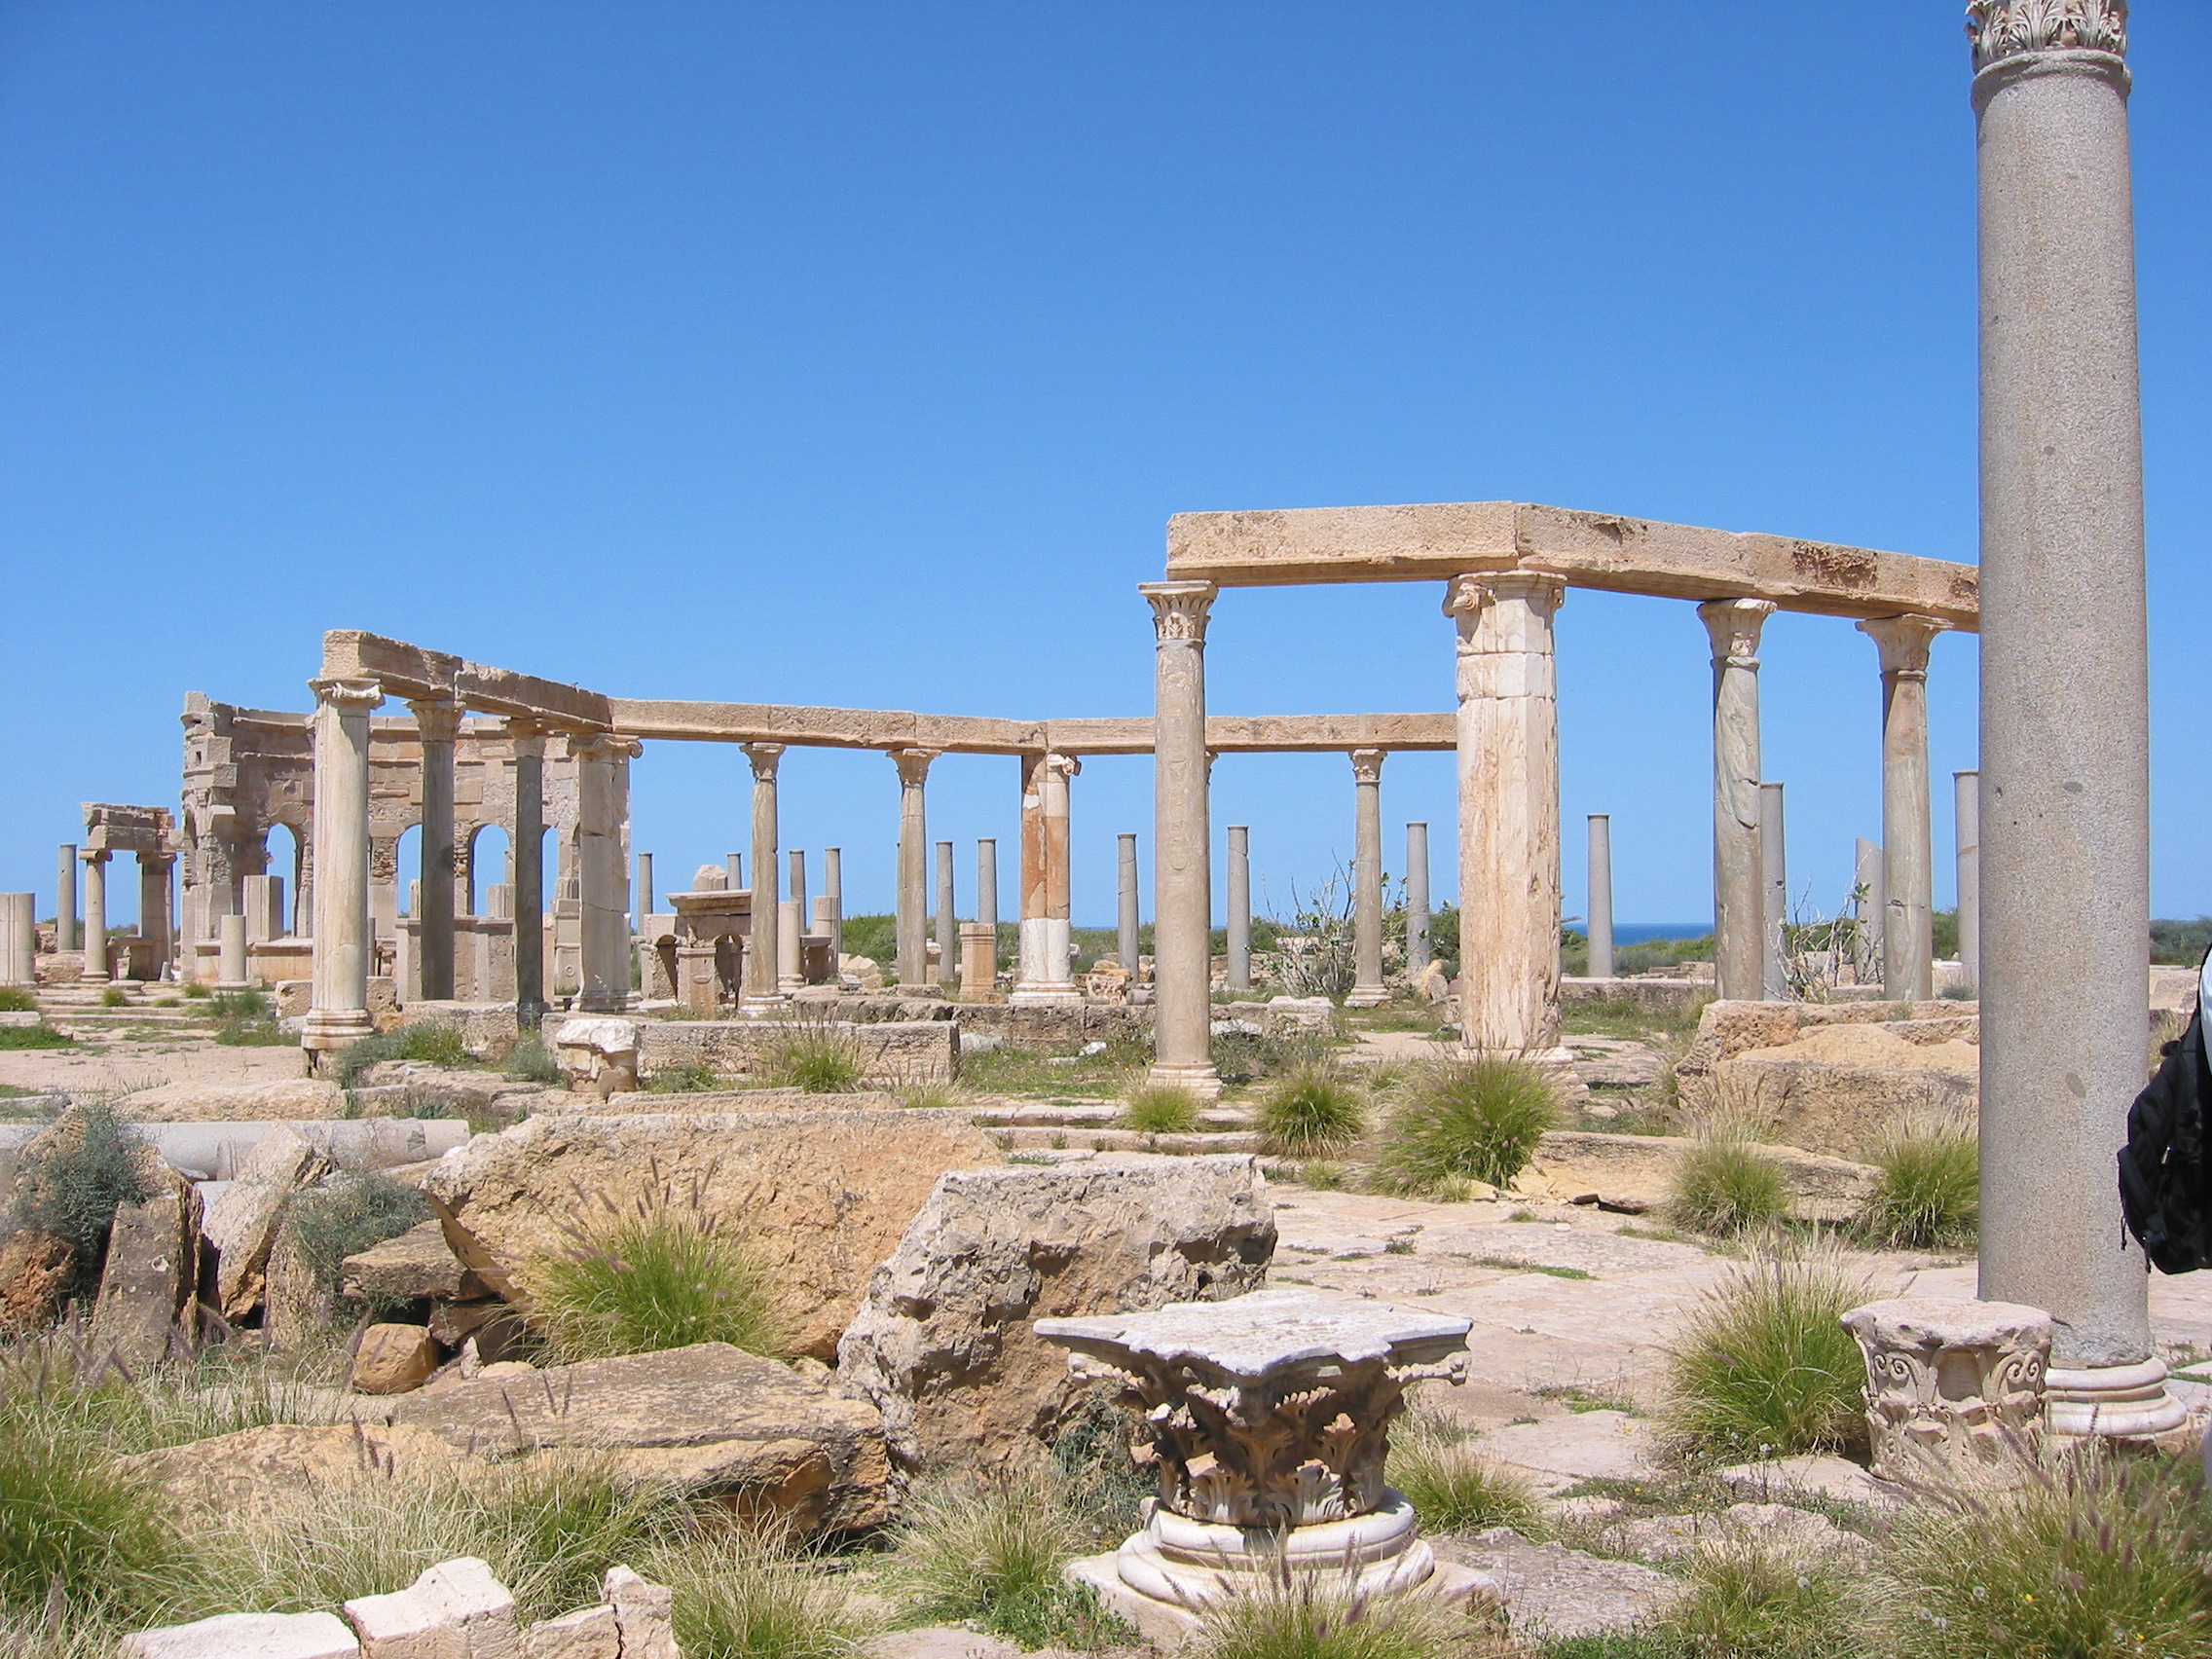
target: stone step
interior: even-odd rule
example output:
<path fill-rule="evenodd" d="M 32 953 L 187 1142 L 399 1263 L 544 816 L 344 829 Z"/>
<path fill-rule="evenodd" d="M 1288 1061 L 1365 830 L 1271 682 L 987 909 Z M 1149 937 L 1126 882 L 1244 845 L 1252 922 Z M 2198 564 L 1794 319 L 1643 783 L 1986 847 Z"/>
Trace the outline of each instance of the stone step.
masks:
<path fill-rule="evenodd" d="M 984 1105 L 975 1113 L 974 1122 L 982 1127 L 1057 1127 L 1111 1128 L 1120 1126 L 1126 1108 L 1119 1103 L 1085 1104 L 1010 1102 Z M 1236 1131 L 1250 1127 L 1250 1112 L 1242 1107 L 1202 1107 L 1197 1121 L 1204 1130 Z"/>
<path fill-rule="evenodd" d="M 1173 1134 L 1152 1134 L 1133 1130 L 1106 1127 L 1088 1128 L 1029 1125 L 992 1129 L 992 1136 L 1010 1151 L 1065 1150 L 1157 1152 L 1183 1154 L 1211 1153 L 1256 1153 L 1261 1149 L 1262 1138 L 1256 1131 Z"/>

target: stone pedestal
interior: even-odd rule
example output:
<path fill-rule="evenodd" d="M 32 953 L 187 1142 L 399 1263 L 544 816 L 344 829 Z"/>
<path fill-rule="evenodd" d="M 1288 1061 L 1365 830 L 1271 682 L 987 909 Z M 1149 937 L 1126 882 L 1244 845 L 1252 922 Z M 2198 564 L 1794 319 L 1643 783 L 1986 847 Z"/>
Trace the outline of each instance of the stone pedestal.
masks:
<path fill-rule="evenodd" d="M 1610 978 L 1615 971 L 1609 815 L 1594 814 L 1588 816 L 1588 863 L 1587 973 L 1591 977 Z"/>
<path fill-rule="evenodd" d="M 1354 939 L 1355 983 L 1346 999 L 1346 1007 L 1375 1007 L 1386 1002 L 1389 994 L 1382 977 L 1382 888 L 1380 775 L 1387 752 L 1379 749 L 1352 750 L 1350 756 L 1355 782 Z"/>
<path fill-rule="evenodd" d="M 241 991 L 250 988 L 247 942 L 247 918 L 240 914 L 219 916 L 219 959 L 217 990 Z"/>
<path fill-rule="evenodd" d="M 313 1005 L 302 1022 L 302 1048 L 321 1051 L 338 1050 L 371 1033 L 373 1024 L 367 1006 L 373 941 L 369 905 L 370 845 L 368 740 L 370 712 L 384 701 L 382 686 L 373 681 L 324 680 L 312 682 L 317 698 L 314 730 L 314 910 Z"/>
<path fill-rule="evenodd" d="M 1867 1369 L 1865 1392 L 1875 1475 L 1906 1483 L 1945 1479 L 2002 1478 L 2022 1467 L 2021 1457 L 2043 1426 L 2046 1371 L 2053 1334 L 2051 1317 L 2041 1309 L 2011 1304 L 1899 1298 L 1862 1306 L 1843 1314 L 1843 1323 L 1860 1344 Z"/>
<path fill-rule="evenodd" d="M 1069 1572 L 1156 1640 L 1178 1641 L 1195 1629 L 1201 1608 L 1276 1584 L 1285 1573 L 1311 1579 L 1318 1590 L 1371 1597 L 1418 1592 L 1457 1597 L 1479 1586 L 1479 1575 L 1442 1567 L 1419 1534 L 1412 1506 L 1382 1482 L 1390 1424 L 1403 1409 L 1404 1389 L 1419 1380 L 1465 1381 L 1468 1319 L 1403 1309 L 1333 1292 L 1286 1287 L 1219 1303 L 1182 1303 L 1149 1312 L 1035 1321 L 1035 1334 L 1072 1348 L 1071 1371 L 1120 1381 L 1125 1402 L 1145 1410 L 1159 1480 L 1158 1496 L 1147 1500 L 1144 1527 L 1114 1553 L 1074 1564 Z"/>
<path fill-rule="evenodd" d="M 981 922 L 965 922 L 959 928 L 960 993 L 963 1000 L 977 1002 L 987 1000 L 995 989 L 996 924 Z"/>
<path fill-rule="evenodd" d="M 799 901 L 787 899 L 779 904 L 778 966 L 778 988 L 786 994 L 803 987 L 806 982 L 803 970 L 802 940 L 804 931 Z"/>
<path fill-rule="evenodd" d="M 1714 894 L 1717 995 L 1726 1000 L 1757 1000 L 1761 993 L 1764 899 L 1759 869 L 1759 789 L 1762 760 L 1757 674 L 1759 640 L 1764 621 L 1778 607 L 1764 600 L 1718 600 L 1698 606 L 1711 639 L 1714 693 Z"/>
<path fill-rule="evenodd" d="M 1139 590 L 1152 608 L 1156 632 L 1155 831 L 1154 858 L 1156 1056 L 1148 1081 L 1186 1088 L 1201 1098 L 1217 1098 L 1222 1086 L 1211 1056 L 1211 927 L 1209 765 L 1205 737 L 1204 636 L 1216 586 L 1209 582 L 1177 581 L 1141 584 Z"/>

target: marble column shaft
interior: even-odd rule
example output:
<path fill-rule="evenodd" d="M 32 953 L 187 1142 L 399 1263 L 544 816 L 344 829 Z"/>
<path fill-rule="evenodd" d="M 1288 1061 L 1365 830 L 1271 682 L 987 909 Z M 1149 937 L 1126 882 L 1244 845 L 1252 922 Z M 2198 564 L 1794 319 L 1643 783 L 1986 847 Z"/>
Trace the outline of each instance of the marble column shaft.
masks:
<path fill-rule="evenodd" d="M 1017 978 L 1013 1001 L 1075 1001 L 1079 996 L 1071 977 L 1072 888 L 1069 782 L 1082 768 L 1075 756 L 1050 753 L 1024 757 L 1022 811 L 1022 910 Z"/>
<path fill-rule="evenodd" d="M 1764 896 L 1760 879 L 1758 823 L 1761 744 L 1757 674 L 1760 631 L 1776 604 L 1760 600 L 1716 600 L 1697 608 L 1711 639 L 1714 693 L 1714 777 L 1715 955 L 1718 997 L 1725 1000 L 1757 1000 L 1761 994 Z"/>
<path fill-rule="evenodd" d="M 56 952 L 80 949 L 81 941 L 78 921 L 77 844 L 61 843 L 58 847 L 56 926 Z"/>
<path fill-rule="evenodd" d="M 84 866 L 84 940 L 80 978 L 85 981 L 103 982 L 110 978 L 107 929 L 105 869 L 111 856 L 106 850 L 87 848 L 80 856 Z"/>
<path fill-rule="evenodd" d="M 936 843 L 936 879 L 934 935 L 939 950 L 938 982 L 949 991 L 958 985 L 957 961 L 958 947 L 954 861 L 955 845 L 950 840 Z"/>
<path fill-rule="evenodd" d="M 1370 748 L 1351 751 L 1350 757 L 1355 783 L 1354 932 L 1354 984 L 1346 1000 L 1348 1007 L 1374 1007 L 1389 999 L 1382 974 L 1383 894 L 1380 776 L 1388 752 Z"/>
<path fill-rule="evenodd" d="M 1608 814 L 1588 815 L 1588 974 L 1595 977 L 1612 977 L 1615 972 L 1613 896 Z"/>
<path fill-rule="evenodd" d="M 779 994 L 780 922 L 778 880 L 779 826 L 777 773 L 786 746 L 772 743 L 750 743 L 742 746 L 751 763 L 754 782 L 751 808 L 751 861 L 753 878 L 747 952 L 743 969 L 744 995 L 754 999 L 773 999 Z"/>
<path fill-rule="evenodd" d="M 1407 846 L 1407 892 L 1406 949 L 1408 976 L 1418 976 L 1432 961 L 1428 825 L 1424 822 L 1409 822 L 1406 827 Z"/>
<path fill-rule="evenodd" d="M 786 902 L 796 903 L 803 925 L 810 916 L 806 855 L 803 849 L 790 849 L 786 856 L 787 870 Z"/>
<path fill-rule="evenodd" d="M 1561 907 L 1558 737 L 1553 618 L 1565 596 L 1565 583 L 1555 576 L 1518 571 L 1456 576 L 1448 583 L 1445 611 L 1456 624 L 1462 1045 L 1471 1051 L 1560 1059 L 1559 945 Z"/>
<path fill-rule="evenodd" d="M 1152 608 L 1156 633 L 1154 920 L 1156 1058 L 1149 1075 L 1155 1083 L 1181 1086 L 1205 1098 L 1218 1095 L 1221 1084 L 1211 1056 L 1211 947 L 1210 843 L 1203 650 L 1208 614 L 1218 590 L 1210 581 L 1143 583 L 1139 590 Z"/>
<path fill-rule="evenodd" d="M 457 865 L 455 815 L 455 743 L 463 714 L 459 704 L 448 700 L 412 700 L 409 705 L 417 723 L 422 757 L 420 861 L 421 897 L 416 942 L 420 955 L 420 984 L 424 1000 L 450 1000 L 455 994 L 455 895 Z"/>
<path fill-rule="evenodd" d="M 526 1029 L 536 1025 L 547 1008 L 544 972 L 543 803 L 544 728 L 527 720 L 512 718 L 505 722 L 513 754 L 514 779 L 510 845 L 514 960 L 518 1020 Z"/>
<path fill-rule="evenodd" d="M 2149 750 L 2143 508 L 2124 7 L 2097 0 L 2062 12 L 2014 0 L 1983 0 L 1975 17 L 1981 335 L 1981 1157 L 1980 1296 L 2046 1309 L 2053 1315 L 2052 1425 L 2108 1373 L 2117 1394 L 2134 1389 L 2116 1375 L 2153 1364 L 2145 1262 L 2121 1227 L 2113 1161 L 2145 1073 L 2144 992 L 2148 955 Z M 2180 1421 L 2180 1407 L 2160 1394 L 2099 1425 L 2106 1432 Z"/>
<path fill-rule="evenodd" d="M 1251 990 L 1251 922 L 1249 830 L 1247 826 L 1230 826 L 1227 830 L 1226 960 L 1226 989 L 1235 993 Z"/>
<path fill-rule="evenodd" d="M 1879 647 L 1883 693 L 1884 888 L 1883 956 L 1886 996 L 1924 1001 L 1933 996 L 1933 851 L 1926 682 L 1931 643 L 1943 624 L 1910 615 L 1862 621 L 1859 625 Z"/>
<path fill-rule="evenodd" d="M 1137 836 L 1133 833 L 1123 833 L 1118 836 L 1117 939 L 1117 958 L 1120 965 L 1134 978 L 1139 960 L 1141 931 Z"/>
<path fill-rule="evenodd" d="M 926 779 L 931 762 L 939 756 L 937 751 L 909 748 L 890 752 L 901 782 L 901 820 L 898 849 L 897 935 L 897 973 L 901 984 L 912 987 L 926 980 L 928 845 L 926 803 Z"/>
<path fill-rule="evenodd" d="M 1979 772 L 1971 770 L 1954 773 L 1955 843 L 1958 940 L 1960 958 L 1970 989 L 1978 991 L 1980 977 L 1980 876 Z"/>
<path fill-rule="evenodd" d="M 655 899 L 655 888 L 653 868 L 653 854 L 638 852 L 635 856 L 636 875 L 634 885 L 635 932 L 641 935 L 645 933 Z"/>
<path fill-rule="evenodd" d="M 1760 872 L 1762 888 L 1762 928 L 1761 933 L 1762 999 L 1771 1002 L 1790 1001 L 1787 952 L 1788 892 L 1785 786 L 1778 782 L 1762 782 L 1760 789 Z"/>
<path fill-rule="evenodd" d="M 977 919 L 996 929 L 998 922 L 998 874 L 995 838 L 981 838 L 977 843 Z"/>
<path fill-rule="evenodd" d="M 823 896 L 830 901 L 830 931 L 833 960 L 842 955 L 842 930 L 841 847 L 825 847 L 823 855 Z"/>
<path fill-rule="evenodd" d="M 586 1013 L 614 1013 L 626 1008 L 631 990 L 632 937 L 629 926 L 630 900 L 625 840 L 628 812 L 628 764 L 643 749 L 636 738 L 597 733 L 570 739 L 570 753 L 576 758 L 578 797 L 577 859 L 580 899 L 580 984 L 577 1007 Z"/>
<path fill-rule="evenodd" d="M 373 965 L 370 909 L 369 726 L 371 711 L 384 701 L 383 687 L 373 681 L 322 680 L 312 682 L 318 700 L 314 719 L 314 855 L 315 863 L 313 1005 L 303 1024 L 302 1048 L 332 1051 L 369 1034 L 373 1027 L 367 1009 L 367 986 Z"/>

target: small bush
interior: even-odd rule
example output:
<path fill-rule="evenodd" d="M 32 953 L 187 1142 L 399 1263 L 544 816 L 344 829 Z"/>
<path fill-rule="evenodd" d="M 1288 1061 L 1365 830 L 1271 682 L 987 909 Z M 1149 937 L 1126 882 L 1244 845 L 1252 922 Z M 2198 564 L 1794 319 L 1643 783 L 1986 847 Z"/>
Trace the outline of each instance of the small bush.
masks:
<path fill-rule="evenodd" d="M 1060 1497 L 1036 1474 L 939 1489 L 916 1499 L 895 1533 L 894 1577 L 923 1618 L 947 1621 L 972 1620 L 981 1629 L 1032 1647 L 1096 1648 L 1126 1635 L 1088 1593 L 1065 1582 L 1060 1569 L 1082 1547 L 1082 1535 Z"/>
<path fill-rule="evenodd" d="M 196 979 L 186 981 L 181 987 L 181 995 L 187 1000 L 203 1000 L 211 997 L 214 993 L 206 983 Z"/>
<path fill-rule="evenodd" d="M 1387 1482 L 1411 1501 L 1424 1530 L 1472 1532 L 1494 1527 L 1528 1528 L 1537 1514 L 1533 1493 L 1522 1479 L 1479 1454 L 1463 1433 L 1449 1423 L 1427 1418 L 1408 1418 L 1394 1435 L 1386 1465 Z"/>
<path fill-rule="evenodd" d="M 272 1017 L 273 1010 L 268 996 L 259 989 L 216 992 L 211 998 L 208 1013 L 216 1018 L 227 1020 L 254 1020 Z"/>
<path fill-rule="evenodd" d="M 1341 1151 L 1358 1139 L 1366 1127 L 1366 1113 L 1359 1090 L 1326 1064 L 1300 1067 L 1270 1086 L 1259 1100 L 1256 1122 L 1270 1151 L 1279 1156 L 1308 1157 Z"/>
<path fill-rule="evenodd" d="M 1750 1545 L 1699 1550 L 1688 1562 L 1689 1590 L 1648 1628 L 1645 1646 L 1635 1651 L 1665 1659 L 1849 1659 L 1863 1651 L 1856 1639 L 1858 1626 L 1843 1578 L 1824 1563 L 1791 1560 Z"/>
<path fill-rule="evenodd" d="M 0 986 L 0 1012 L 18 1013 L 35 1013 L 38 1007 L 35 991 L 28 987 L 14 985 Z"/>
<path fill-rule="evenodd" d="M 687 1066 L 667 1066 L 656 1069 L 645 1085 L 645 1091 L 654 1093 L 685 1093 L 714 1091 L 721 1081 L 711 1065 L 700 1063 Z"/>
<path fill-rule="evenodd" d="M 1521 1058 L 1491 1058 L 1438 1062 L 1425 1067 L 1410 1084 L 1388 1119 L 1380 1164 L 1386 1173 L 1411 1188 L 1428 1188 L 1453 1178 L 1472 1178 L 1502 1188 L 1521 1172 L 1559 1113 L 1554 1086 L 1538 1067 Z"/>
<path fill-rule="evenodd" d="M 219 1023 L 213 1041 L 222 1046 L 296 1046 L 297 1038 L 282 1031 L 268 996 L 257 989 L 215 993 L 208 1012 Z"/>
<path fill-rule="evenodd" d="M 2212 1651 L 2205 1562 L 2212 1545 L 2195 1470 L 2176 1459 L 2136 1456 L 2093 1439 L 2046 1451 L 2031 1460 L 2027 1483 L 2010 1492 L 1955 1492 L 1906 1510 L 1894 1525 L 1877 1563 L 1875 1604 L 1882 1612 L 1880 1651 L 1897 1659 L 1957 1659 L 1961 1655 L 2001 1654 L 2009 1659 L 2119 1659 L 2124 1655 L 2203 1655 Z"/>
<path fill-rule="evenodd" d="M 1197 1099 L 1185 1088 L 1171 1085 L 1148 1085 L 1133 1089 L 1126 1098 L 1122 1124 L 1128 1129 L 1157 1134 L 1192 1132 L 1199 1125 L 1199 1108 Z"/>
<path fill-rule="evenodd" d="M 698 1189 L 683 1200 L 665 1188 L 622 1210 L 601 1195 L 605 1215 L 571 1231 L 571 1248 L 540 1260 L 530 1277 L 531 1308 L 562 1359 L 570 1361 L 652 1351 L 719 1341 L 767 1357 L 784 1358 L 789 1339 L 786 1319 L 766 1266 L 745 1242 L 718 1232 L 717 1218 L 704 1213 Z"/>
<path fill-rule="evenodd" d="M 65 1614 L 122 1617 L 150 1614 L 162 1606 L 192 1560 L 186 1542 L 169 1519 L 169 1502 L 156 1485 L 114 1470 L 111 1452 L 94 1437 L 60 1433 L 29 1404 L 12 1399 L 0 1406 L 0 1609 L 36 1615 L 51 1609 Z"/>
<path fill-rule="evenodd" d="M 776 1534 L 727 1525 L 639 1561 L 637 1570 L 674 1590 L 676 1634 L 682 1653 L 692 1659 L 845 1659 L 878 1629 L 878 1621 L 866 1614 L 846 1585 Z"/>
<path fill-rule="evenodd" d="M 150 1195 L 146 1169 L 153 1157 L 142 1138 L 104 1102 L 94 1102 L 72 1110 L 50 1130 L 51 1142 L 34 1157 L 27 1157 L 18 1174 L 17 1225 L 66 1238 L 75 1250 L 80 1275 L 95 1279 L 118 1206 L 144 1201 Z"/>
<path fill-rule="evenodd" d="M 900 1097 L 901 1106 L 910 1109 L 955 1109 L 972 1107 L 975 1103 L 963 1089 L 950 1085 L 927 1085 L 907 1089 Z"/>
<path fill-rule="evenodd" d="M 99 993 L 99 1006 L 110 1009 L 128 1007 L 129 1001 L 128 993 L 120 987 L 109 986 Z"/>
<path fill-rule="evenodd" d="M 563 1081 L 564 1075 L 555 1056 L 547 1048 L 539 1032 L 532 1031 L 524 1034 L 510 1052 L 503 1073 L 511 1080 L 545 1085 L 557 1085 Z"/>
<path fill-rule="evenodd" d="M 1132 1444 L 1148 1437 L 1136 1413 L 1117 1401 L 1118 1390 L 1110 1384 L 1092 1384 L 1051 1439 L 1051 1469 L 1059 1501 L 1079 1529 L 1098 1547 L 1116 1546 L 1138 1527 L 1140 1503 L 1158 1491 L 1158 1479 L 1138 1466 L 1132 1456 Z"/>
<path fill-rule="evenodd" d="M 1465 1608 L 1445 1606 L 1419 1595 L 1364 1599 L 1326 1578 L 1287 1574 L 1258 1593 L 1230 1598 L 1205 1611 L 1192 1648 L 1196 1659 L 1434 1659 L 1467 1650 L 1475 1632 Z"/>
<path fill-rule="evenodd" d="M 1781 1222 L 1790 1213 L 1790 1196 L 1781 1166 L 1757 1149 L 1740 1126 L 1722 1124 L 1704 1128 L 1677 1163 L 1672 1177 L 1668 1210 L 1675 1224 L 1712 1235 L 1728 1235 Z"/>
<path fill-rule="evenodd" d="M 285 1220 L 286 1233 L 317 1286 L 333 1294 L 339 1291 L 344 1260 L 431 1219 L 435 1212 L 426 1198 L 379 1171 L 343 1172 L 325 1185 L 294 1196 L 288 1202 Z"/>
<path fill-rule="evenodd" d="M 462 1034 L 457 1027 L 428 1023 L 413 1023 L 357 1040 L 339 1052 L 334 1076 L 341 1088 L 353 1088 L 371 1066 L 384 1061 L 416 1061 L 451 1067 L 463 1067 L 472 1064 Z"/>
<path fill-rule="evenodd" d="M 0 1051 L 25 1051 L 58 1049 L 72 1046 L 73 1039 L 50 1026 L 39 1024 L 0 1028 Z"/>
<path fill-rule="evenodd" d="M 1828 1251 L 1816 1250 L 1792 1257 L 1761 1255 L 1738 1265 L 1691 1310 L 1672 1358 L 1667 1417 L 1675 1433 L 1693 1454 L 1739 1458 L 1766 1458 L 1857 1446 L 1864 1440 L 1863 1365 L 1856 1341 L 1840 1325 L 1841 1314 L 1870 1298 L 1870 1285 Z"/>
<path fill-rule="evenodd" d="M 855 1034 L 825 1025 L 800 1029 L 777 1044 L 767 1055 L 764 1079 L 771 1087 L 796 1088 L 811 1093 L 854 1092 L 862 1087 L 866 1071 L 866 1058 Z"/>
<path fill-rule="evenodd" d="M 1972 1134 L 1901 1135 L 1886 1143 L 1875 1156 L 1882 1177 L 1858 1220 L 1862 1231 L 1876 1242 L 1908 1249 L 1972 1243 L 1978 1223 L 1978 1142 Z"/>

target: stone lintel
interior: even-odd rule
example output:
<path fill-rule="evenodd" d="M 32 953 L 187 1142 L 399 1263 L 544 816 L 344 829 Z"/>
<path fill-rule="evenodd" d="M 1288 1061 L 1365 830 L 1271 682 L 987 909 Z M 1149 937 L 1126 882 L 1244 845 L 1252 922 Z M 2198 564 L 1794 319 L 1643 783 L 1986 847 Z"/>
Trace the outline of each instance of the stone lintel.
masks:
<path fill-rule="evenodd" d="M 87 851 L 126 852 L 153 855 L 170 852 L 175 847 L 173 818 L 166 807 L 89 802 L 81 803 L 86 827 L 80 845 Z"/>
<path fill-rule="evenodd" d="M 1178 514 L 1169 523 L 1167 571 L 1172 577 L 1208 579 L 1224 586 L 1441 579 L 1467 572 L 1522 570 L 1559 574 L 1569 585 L 1679 599 L 1762 598 L 1786 609 L 1861 618 L 1916 612 L 1968 632 L 1978 630 L 1978 570 L 1972 565 L 1754 533 L 1735 533 L 1517 502 L 1476 502 Z"/>
<path fill-rule="evenodd" d="M 603 731 L 612 727 L 609 699 L 587 689 L 484 665 L 357 630 L 331 630 L 324 635 L 322 679 L 372 680 L 381 683 L 387 696 L 409 699 L 453 699 L 477 712 L 533 718 L 562 727 Z"/>
<path fill-rule="evenodd" d="M 1040 721 L 793 706 L 616 699 L 610 702 L 616 729 L 645 738 L 879 750 L 919 747 L 953 754 L 1142 755 L 1153 752 L 1154 722 L 1150 717 L 1071 719 Z M 1455 717 L 1449 713 L 1256 717 L 1209 716 L 1206 746 L 1215 753 L 1335 752 L 1363 748 L 1449 751 L 1456 746 Z"/>

